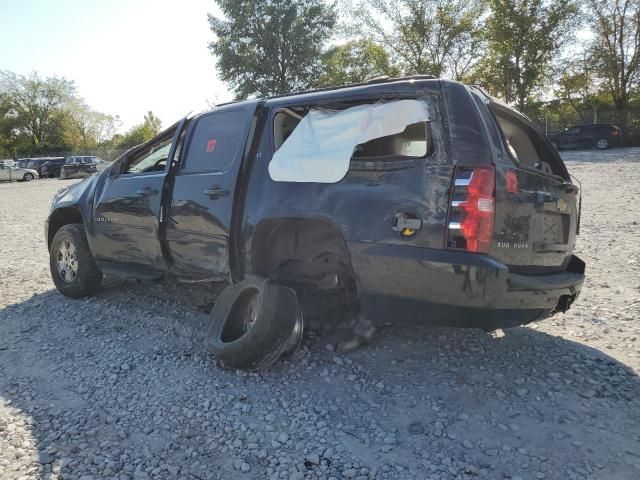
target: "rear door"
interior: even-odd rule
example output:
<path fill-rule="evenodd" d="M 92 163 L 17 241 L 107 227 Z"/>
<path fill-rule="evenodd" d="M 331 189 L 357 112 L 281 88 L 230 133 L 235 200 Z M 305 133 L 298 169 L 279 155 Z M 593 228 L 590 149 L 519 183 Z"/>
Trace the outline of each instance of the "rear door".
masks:
<path fill-rule="evenodd" d="M 569 174 L 559 155 L 540 132 L 535 129 L 526 118 L 507 107 L 492 104 L 493 123 L 489 128 L 497 129 L 497 137 L 502 153 L 496 162 L 496 210 L 494 228 L 494 239 L 490 253 L 505 263 L 516 273 L 551 273 L 565 269 L 575 245 L 578 214 L 578 188 L 570 182 Z"/>
<path fill-rule="evenodd" d="M 217 109 L 194 119 L 188 129 L 186 140 L 173 182 L 173 191 L 166 224 L 166 243 L 171 262 L 171 269 L 179 278 L 196 280 L 225 278 L 229 272 L 229 242 L 237 177 L 257 102 L 232 105 Z"/>

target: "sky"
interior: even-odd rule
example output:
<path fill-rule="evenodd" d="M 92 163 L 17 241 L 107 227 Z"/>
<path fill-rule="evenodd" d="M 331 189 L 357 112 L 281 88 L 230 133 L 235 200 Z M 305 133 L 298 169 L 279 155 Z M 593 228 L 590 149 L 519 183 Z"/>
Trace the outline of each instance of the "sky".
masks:
<path fill-rule="evenodd" d="M 152 109 L 166 127 L 189 113 L 209 109 L 207 105 L 232 100 L 232 94 L 216 76 L 215 59 L 208 50 L 208 44 L 213 38 L 207 19 L 207 13 L 219 14 L 213 0 L 0 0 L 0 69 L 25 74 L 35 71 L 44 76 L 58 75 L 74 81 L 79 93 L 94 110 L 120 116 L 123 131 L 142 121 L 146 112 Z"/>

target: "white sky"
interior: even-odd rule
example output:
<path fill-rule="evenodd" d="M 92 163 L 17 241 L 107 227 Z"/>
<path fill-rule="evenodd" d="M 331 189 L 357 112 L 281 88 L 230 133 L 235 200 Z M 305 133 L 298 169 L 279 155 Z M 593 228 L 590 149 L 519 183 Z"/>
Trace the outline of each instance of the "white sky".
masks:
<path fill-rule="evenodd" d="M 207 102 L 218 103 L 230 100 L 232 96 L 223 83 L 216 78 L 215 59 L 209 52 L 207 45 L 213 38 L 207 19 L 207 13 L 217 13 L 217 8 L 212 0 L 0 0 L 0 68 L 23 74 L 36 70 L 43 75 L 59 75 L 75 81 L 80 95 L 96 110 L 120 116 L 123 130 L 143 121 L 144 114 L 150 109 L 160 117 L 165 127 L 190 112 L 208 109 Z"/>

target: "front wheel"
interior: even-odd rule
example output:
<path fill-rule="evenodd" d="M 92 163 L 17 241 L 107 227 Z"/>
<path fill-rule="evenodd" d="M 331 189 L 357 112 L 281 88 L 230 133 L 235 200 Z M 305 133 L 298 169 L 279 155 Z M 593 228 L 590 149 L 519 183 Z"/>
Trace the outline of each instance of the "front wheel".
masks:
<path fill-rule="evenodd" d="M 602 139 L 597 140 L 596 144 L 596 148 L 600 150 L 604 150 L 609 148 L 610 146 L 608 139 L 604 138 L 600 138 Z"/>
<path fill-rule="evenodd" d="M 31 173 L 28 172 L 24 174 L 23 179 L 26 183 L 27 182 L 35 179 L 34 175 Z"/>
<path fill-rule="evenodd" d="M 69 224 L 60 228 L 55 235 L 50 247 L 50 270 L 53 281 L 56 287 L 63 295 L 73 298 L 80 298 L 88 296 L 96 291 L 102 279 L 102 273 L 98 268 L 88 246 L 83 226 L 79 224 Z"/>

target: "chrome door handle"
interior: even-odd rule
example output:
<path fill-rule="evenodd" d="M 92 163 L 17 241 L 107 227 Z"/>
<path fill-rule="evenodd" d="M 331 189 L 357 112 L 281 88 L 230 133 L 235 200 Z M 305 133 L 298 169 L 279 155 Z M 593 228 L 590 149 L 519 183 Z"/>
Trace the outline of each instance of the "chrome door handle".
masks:
<path fill-rule="evenodd" d="M 204 190 L 204 193 L 212 198 L 216 198 L 228 196 L 229 194 L 229 190 L 223 189 L 220 185 L 216 185 L 212 187 L 212 188 Z"/>
<path fill-rule="evenodd" d="M 154 195 L 158 193 L 158 190 L 153 189 L 149 187 L 145 187 L 147 188 L 138 189 L 137 192 L 137 194 L 145 196 Z"/>

